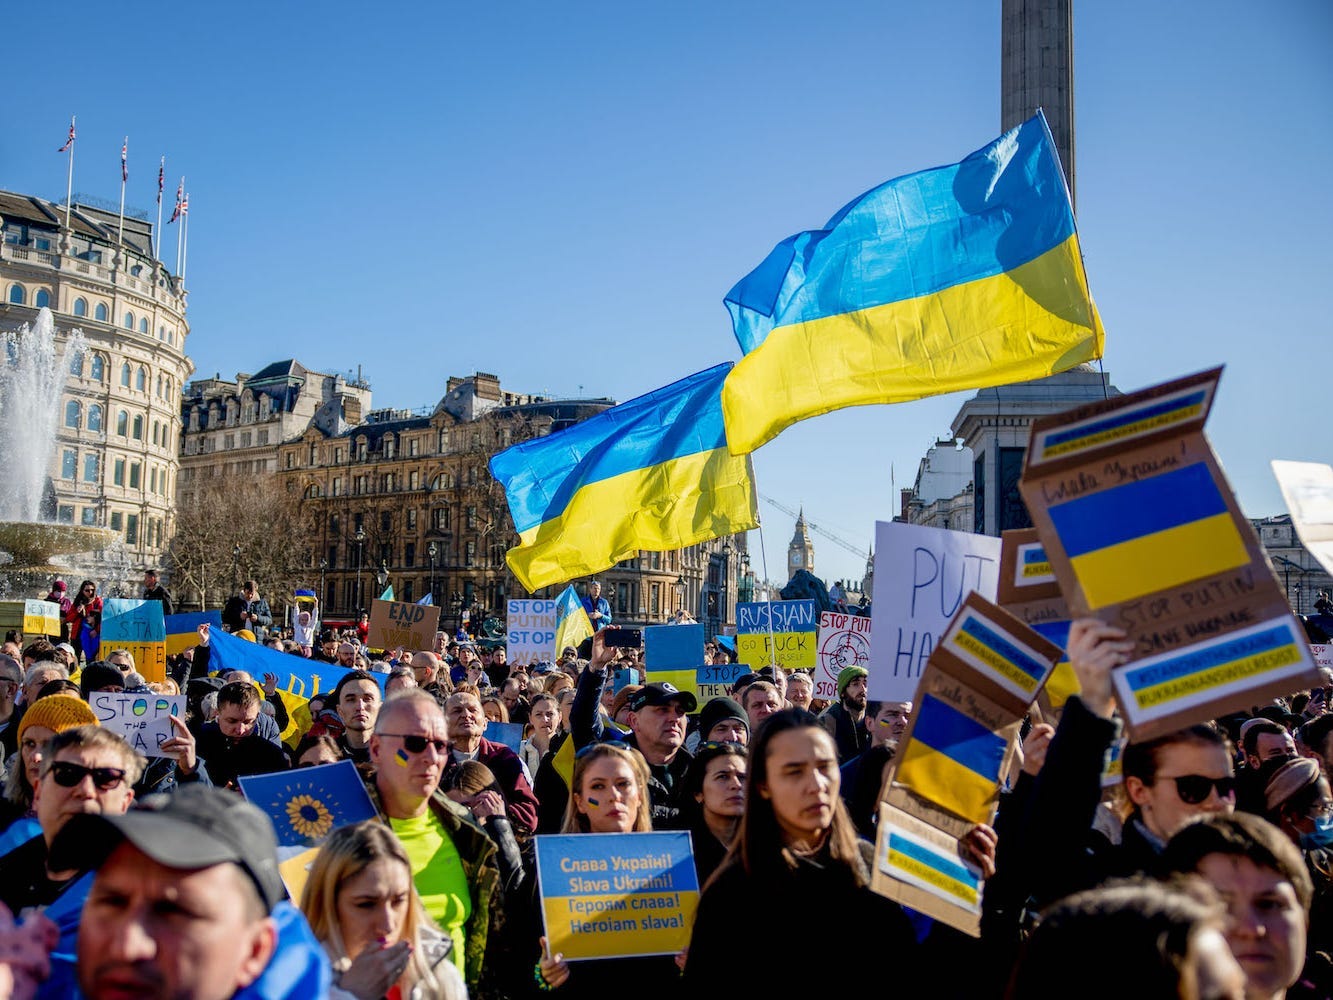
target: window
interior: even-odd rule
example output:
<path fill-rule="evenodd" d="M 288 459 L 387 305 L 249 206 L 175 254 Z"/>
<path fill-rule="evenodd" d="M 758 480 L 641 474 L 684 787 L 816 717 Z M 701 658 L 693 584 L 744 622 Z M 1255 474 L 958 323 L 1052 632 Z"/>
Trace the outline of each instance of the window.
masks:
<path fill-rule="evenodd" d="M 73 524 L 74 520 L 74 507 L 71 505 L 59 505 L 57 513 L 57 522 L 65 524 Z"/>
<path fill-rule="evenodd" d="M 164 326 L 159 326 L 158 335 L 159 341 L 166 341 L 166 330 Z"/>
<path fill-rule="evenodd" d="M 100 354 L 94 354 L 90 366 L 90 377 L 96 381 L 102 381 L 105 375 L 105 360 Z"/>
<path fill-rule="evenodd" d="M 420 485 L 420 472 L 415 470 L 408 473 L 408 489 L 411 491 L 415 491 L 419 489 Z"/>
<path fill-rule="evenodd" d="M 251 432 L 242 432 L 240 436 L 240 446 L 243 448 L 247 448 L 251 446 Z"/>
<path fill-rule="evenodd" d="M 452 480 L 449 473 L 443 472 L 436 476 L 432 484 L 432 489 L 435 490 L 449 489 L 452 485 Z"/>
<path fill-rule="evenodd" d="M 223 445 L 224 449 L 232 449 L 235 445 L 235 434 L 224 434 Z"/>
<path fill-rule="evenodd" d="M 415 553 L 416 547 L 414 542 L 406 542 L 404 548 L 404 565 L 410 569 L 415 566 Z M 405 600 L 410 599 L 405 596 Z"/>
<path fill-rule="evenodd" d="M 136 462 L 130 465 L 129 473 L 129 485 L 131 489 L 136 489 L 140 487 L 141 477 L 141 467 L 140 463 Z"/>
<path fill-rule="evenodd" d="M 133 330 L 135 325 L 135 317 L 133 311 L 126 311 L 123 320 L 123 326 L 129 330 Z"/>
<path fill-rule="evenodd" d="M 62 478 L 72 480 L 76 477 L 77 469 L 77 452 L 72 449 L 65 449 L 62 453 Z"/>
<path fill-rule="evenodd" d="M 440 507 L 433 510 L 433 526 L 436 530 L 445 531 L 450 530 L 450 509 L 447 507 Z"/>
<path fill-rule="evenodd" d="M 472 539 L 466 542 L 465 555 L 465 566 L 474 566 L 476 549 L 476 543 Z"/>
<path fill-rule="evenodd" d="M 467 530 L 475 530 L 477 521 L 475 505 L 466 507 L 466 514 L 465 523 Z"/>
<path fill-rule="evenodd" d="M 95 309 L 95 320 L 102 322 L 107 322 L 109 317 L 108 307 L 103 303 L 98 303 Z"/>
<path fill-rule="evenodd" d="M 136 414 L 133 419 L 133 432 L 132 437 L 136 440 L 143 440 L 144 432 L 144 417 L 140 414 Z"/>
<path fill-rule="evenodd" d="M 88 307 L 86 298 L 78 297 L 73 304 L 73 313 L 75 316 L 82 317 L 86 316 Z"/>
<path fill-rule="evenodd" d="M 81 404 L 76 400 L 70 400 L 66 403 L 64 422 L 65 426 L 69 428 L 78 429 L 81 425 Z"/>
<path fill-rule="evenodd" d="M 342 450 L 340 447 L 333 450 L 333 464 L 337 465 L 342 463 Z"/>
<path fill-rule="evenodd" d="M 25 291 L 21 285 L 15 284 L 11 286 L 9 294 L 9 303 L 14 304 L 23 305 L 26 301 L 26 296 Z"/>
<path fill-rule="evenodd" d="M 262 445 L 267 445 L 269 442 L 269 431 L 265 429 L 257 432 L 257 444 Z"/>
<path fill-rule="evenodd" d="M 413 602 L 415 597 L 414 586 L 415 581 L 409 579 L 403 582 L 403 592 L 401 600 L 408 602 Z"/>
<path fill-rule="evenodd" d="M 438 442 L 438 453 L 444 453 L 448 451 L 450 438 L 448 430 L 442 428 L 439 433 Z"/>
<path fill-rule="evenodd" d="M 111 512 L 109 525 L 112 530 L 119 531 L 123 529 L 123 513 L 116 511 L 118 512 Z"/>
<path fill-rule="evenodd" d="M 652 583 L 650 586 L 650 604 L 649 611 L 651 616 L 655 618 L 660 614 L 660 584 Z"/>
<path fill-rule="evenodd" d="M 83 373 L 83 351 L 76 351 L 71 353 L 70 357 L 69 370 L 70 375 L 78 377 L 82 377 Z"/>
<path fill-rule="evenodd" d="M 139 325 L 138 327 L 139 333 L 146 335 L 149 333 L 149 322 L 147 317 L 141 317 L 139 321 Z"/>
<path fill-rule="evenodd" d="M 121 369 L 120 382 L 121 385 L 128 388 L 131 384 L 131 379 L 132 373 L 130 363 L 124 362 Z"/>
<path fill-rule="evenodd" d="M 408 441 L 408 451 L 409 457 L 417 457 L 419 450 L 419 441 L 415 438 Z"/>
<path fill-rule="evenodd" d="M 120 437 L 126 437 L 128 433 L 128 415 L 126 411 L 120 410 L 117 415 L 116 432 Z"/>
<path fill-rule="evenodd" d="M 327 568 L 330 569 L 336 568 L 337 564 L 337 559 L 338 549 L 337 545 L 333 545 L 328 548 L 327 563 Z"/>
<path fill-rule="evenodd" d="M 381 514 L 381 531 L 386 532 L 386 533 L 391 531 L 391 514 L 387 511 L 383 511 Z"/>
<path fill-rule="evenodd" d="M 139 391 L 146 391 L 147 376 L 145 368 L 140 366 L 137 371 L 135 382 L 135 388 Z"/>
<path fill-rule="evenodd" d="M 415 530 L 417 526 L 417 512 L 415 509 L 411 509 L 406 512 L 406 525 L 408 530 Z"/>
<path fill-rule="evenodd" d="M 155 466 L 150 469 L 149 483 L 150 481 L 149 492 L 156 494 L 158 491 L 158 476 L 157 469 Z"/>
<path fill-rule="evenodd" d="M 34 306 L 37 308 L 49 307 L 50 303 L 50 297 L 49 292 L 45 289 L 39 289 L 36 293 L 34 299 Z M 70 507 L 70 523 L 72 523 L 73 511 Z"/>
<path fill-rule="evenodd" d="M 99 432 L 103 430 L 103 411 L 101 405 L 94 403 L 89 406 L 87 417 L 87 428 L 91 431 Z"/>
<path fill-rule="evenodd" d="M 81 523 L 86 526 L 96 526 L 96 508 L 92 507 L 83 507 L 81 513 Z"/>
<path fill-rule="evenodd" d="M 136 544 L 138 540 L 138 527 L 139 517 L 136 513 L 127 515 L 125 536 L 127 544 Z"/>
<path fill-rule="evenodd" d="M 163 398 L 163 378 L 161 374 L 159 374 L 156 379 L 156 394 L 159 398 Z"/>
<path fill-rule="evenodd" d="M 83 481 L 89 483 L 97 483 L 100 479 L 100 456 L 96 453 L 85 454 L 84 461 Z"/>
<path fill-rule="evenodd" d="M 119 486 L 123 486 L 125 482 L 125 472 L 126 460 L 122 458 L 115 458 L 113 466 L 113 484 Z"/>
<path fill-rule="evenodd" d="M 334 477 L 332 485 L 332 496 L 340 496 L 342 492 L 342 477 Z"/>
<path fill-rule="evenodd" d="M 364 513 L 356 513 L 353 517 L 353 531 L 364 531 Z"/>

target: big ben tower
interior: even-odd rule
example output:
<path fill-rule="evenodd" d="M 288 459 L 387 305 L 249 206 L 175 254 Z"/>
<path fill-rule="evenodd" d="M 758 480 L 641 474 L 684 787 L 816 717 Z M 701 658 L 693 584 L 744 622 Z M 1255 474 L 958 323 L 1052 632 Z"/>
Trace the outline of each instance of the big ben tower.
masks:
<path fill-rule="evenodd" d="M 788 568 L 790 581 L 798 570 L 804 569 L 812 573 L 814 572 L 814 556 L 813 547 L 801 507 L 795 526 L 795 531 L 788 548 Z"/>

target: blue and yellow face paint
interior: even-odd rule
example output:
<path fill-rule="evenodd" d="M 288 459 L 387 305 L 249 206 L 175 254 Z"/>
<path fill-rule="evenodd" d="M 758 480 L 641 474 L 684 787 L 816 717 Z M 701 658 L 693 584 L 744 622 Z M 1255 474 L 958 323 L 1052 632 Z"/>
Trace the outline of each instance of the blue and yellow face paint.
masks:
<path fill-rule="evenodd" d="M 406 768 L 409 765 L 410 757 L 406 750 L 400 747 L 396 752 L 394 756 L 394 761 L 398 766 Z"/>

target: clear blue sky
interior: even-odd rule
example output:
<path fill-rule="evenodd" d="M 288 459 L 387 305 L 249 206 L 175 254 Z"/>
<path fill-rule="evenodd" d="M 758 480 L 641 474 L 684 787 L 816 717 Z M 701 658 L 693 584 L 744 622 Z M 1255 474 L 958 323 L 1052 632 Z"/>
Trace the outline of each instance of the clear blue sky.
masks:
<path fill-rule="evenodd" d="M 72 112 L 80 117 L 75 189 L 115 200 L 121 136 L 130 135 L 130 205 L 152 211 L 159 154 L 167 154 L 167 205 L 183 172 L 191 195 L 189 351 L 199 375 L 233 375 L 291 355 L 317 370 L 364 369 L 379 407 L 433 405 L 450 375 L 490 370 L 515 390 L 628 398 L 738 354 L 721 296 L 782 237 L 818 225 L 854 195 L 901 173 L 956 160 L 999 134 L 1000 0 L 834 3 L 759 2 L 426 4 L 108 4 L 73 0 L 54 13 L 33 3 L 5 11 L 14 59 L 0 147 L 0 188 L 63 198 L 66 160 L 56 154 Z M 1105 367 L 1120 389 L 1134 389 L 1218 363 L 1228 365 L 1208 432 L 1248 514 L 1283 511 L 1267 462 L 1273 457 L 1328 461 L 1333 208 L 1328 171 L 1333 159 L 1333 7 L 1323 0 L 1253 2 L 1075 2 L 1075 70 L 1078 215 L 1089 278 L 1108 331 Z M 794 426 L 754 456 L 759 489 L 861 547 L 896 506 L 889 469 L 907 486 L 925 449 L 947 429 L 964 396 L 845 411 Z M 770 576 L 781 575 L 792 519 L 762 504 Z M 861 576 L 861 560 L 816 535 L 817 571 L 828 578 Z M 176 227 L 169 227 L 163 256 L 174 262 Z"/>

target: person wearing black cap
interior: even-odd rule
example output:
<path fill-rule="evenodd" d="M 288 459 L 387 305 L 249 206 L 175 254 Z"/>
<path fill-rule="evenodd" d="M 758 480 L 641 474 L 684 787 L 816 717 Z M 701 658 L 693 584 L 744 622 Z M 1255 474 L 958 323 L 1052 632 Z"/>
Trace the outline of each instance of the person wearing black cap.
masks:
<path fill-rule="evenodd" d="M 225 1000 L 232 997 L 298 998 L 326 996 L 332 983 L 329 961 L 298 910 L 287 902 L 278 870 L 275 836 L 270 818 L 250 802 L 218 789 L 188 785 L 171 795 L 152 795 L 138 808 L 122 815 L 84 815 L 67 822 L 52 846 L 52 863 L 97 869 L 80 920 L 76 965 L 79 988 L 89 1000 L 125 996 L 188 997 L 197 1000 Z"/>
<path fill-rule="evenodd" d="M 698 714 L 698 743 L 717 742 L 734 742 L 744 745 L 748 745 L 750 734 L 749 721 L 743 708 L 733 699 L 722 695 L 709 700 Z"/>

